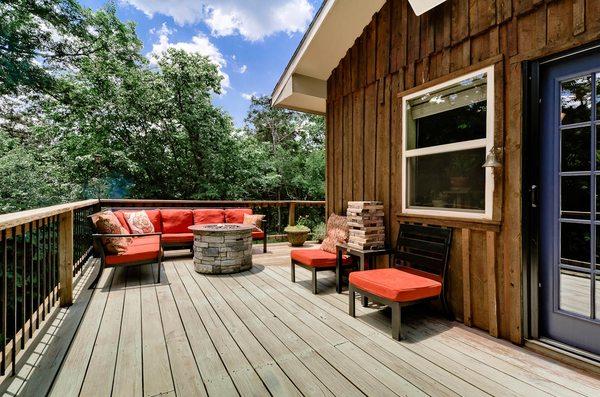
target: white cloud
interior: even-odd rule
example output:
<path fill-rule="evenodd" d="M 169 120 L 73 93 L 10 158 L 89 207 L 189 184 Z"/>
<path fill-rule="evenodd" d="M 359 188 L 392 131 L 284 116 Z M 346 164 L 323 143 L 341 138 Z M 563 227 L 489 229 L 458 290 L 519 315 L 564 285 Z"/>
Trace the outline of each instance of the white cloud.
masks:
<path fill-rule="evenodd" d="M 189 53 L 197 53 L 208 57 L 210 61 L 216 65 L 223 79 L 221 83 L 223 94 L 230 88 L 230 80 L 228 74 L 223 71 L 223 68 L 226 67 L 227 63 L 224 57 L 217 47 L 211 42 L 207 36 L 202 33 L 193 36 L 190 42 L 170 42 L 170 35 L 174 32 L 164 22 L 159 30 L 153 29 L 150 32 L 158 35 L 158 41 L 152 45 L 152 49 L 147 55 L 152 65 L 156 64 L 161 55 L 169 48 L 174 48 L 183 50 Z"/>
<path fill-rule="evenodd" d="M 239 69 L 239 73 L 244 74 L 247 70 L 248 66 L 247 68 L 247 65 L 243 64 L 245 65 L 242 65 Z"/>
<path fill-rule="evenodd" d="M 123 2 L 128 3 L 140 10 L 150 17 L 157 13 L 170 16 L 180 25 L 193 24 L 202 21 L 207 24 L 214 36 L 226 36 L 239 34 L 246 40 L 254 41 L 261 40 L 270 35 L 280 32 L 291 34 L 304 31 L 312 18 L 313 7 L 308 0 L 157 0 L 120 0 Z"/>
<path fill-rule="evenodd" d="M 241 93 L 242 98 L 249 101 L 250 100 L 254 97 L 256 97 L 256 92 L 251 92 L 253 93 Z"/>

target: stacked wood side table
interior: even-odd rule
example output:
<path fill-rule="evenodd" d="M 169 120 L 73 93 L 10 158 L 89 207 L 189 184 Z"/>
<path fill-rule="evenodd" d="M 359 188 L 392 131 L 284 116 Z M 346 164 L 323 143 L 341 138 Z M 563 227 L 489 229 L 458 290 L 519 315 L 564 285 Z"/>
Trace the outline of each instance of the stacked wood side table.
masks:
<path fill-rule="evenodd" d="M 348 201 L 347 215 L 349 230 L 349 234 L 348 247 L 358 250 L 374 250 L 383 248 L 385 244 L 385 233 L 383 205 L 382 201 Z"/>

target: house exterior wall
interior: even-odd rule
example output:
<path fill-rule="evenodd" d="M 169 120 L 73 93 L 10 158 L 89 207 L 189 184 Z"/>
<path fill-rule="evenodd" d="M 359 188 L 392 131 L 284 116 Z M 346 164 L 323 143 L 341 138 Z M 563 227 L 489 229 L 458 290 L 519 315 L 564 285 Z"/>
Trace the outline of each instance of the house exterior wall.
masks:
<path fill-rule="evenodd" d="M 349 200 L 382 200 L 385 205 L 387 233 L 391 244 L 395 243 L 399 221 L 417 221 L 454 227 L 449 279 L 449 297 L 456 319 L 517 343 L 523 339 L 522 246 L 521 138 L 522 132 L 523 61 L 536 59 L 580 46 L 600 39 L 600 0 L 450 0 L 417 18 L 406 0 L 388 0 L 333 71 L 327 82 L 327 203 L 329 212 L 343 213 Z M 411 218 L 401 214 L 402 152 L 402 95 L 489 65 L 495 65 L 495 143 L 504 148 L 502 157 L 503 167 L 495 171 L 494 212 L 492 221 Z"/>

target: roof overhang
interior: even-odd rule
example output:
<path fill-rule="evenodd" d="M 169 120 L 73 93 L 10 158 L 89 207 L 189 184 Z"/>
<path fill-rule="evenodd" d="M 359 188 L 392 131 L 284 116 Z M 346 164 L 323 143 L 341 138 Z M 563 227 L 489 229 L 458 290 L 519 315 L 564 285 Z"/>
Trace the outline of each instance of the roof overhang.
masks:
<path fill-rule="evenodd" d="M 372 19 L 373 15 L 381 9 L 387 0 L 325 0 L 312 22 L 278 82 L 272 94 L 272 106 L 281 107 L 308 112 L 322 114 L 326 113 L 327 80 L 333 70 L 339 63 Z M 418 16 L 446 0 L 408 0 Z"/>
<path fill-rule="evenodd" d="M 314 113 L 326 113 L 326 82 L 332 71 L 336 67 L 357 38 L 361 35 L 364 28 L 371 21 L 372 17 L 384 4 L 386 0 L 325 0 L 305 34 L 301 42 L 272 93 L 272 105 L 282 107 Z"/>

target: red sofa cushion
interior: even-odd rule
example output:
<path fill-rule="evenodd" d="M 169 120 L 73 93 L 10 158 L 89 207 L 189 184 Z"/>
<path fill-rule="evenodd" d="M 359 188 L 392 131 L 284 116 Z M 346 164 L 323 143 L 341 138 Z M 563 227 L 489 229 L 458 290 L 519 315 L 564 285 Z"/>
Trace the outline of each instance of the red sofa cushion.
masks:
<path fill-rule="evenodd" d="M 244 219 L 244 214 L 249 214 L 249 215 L 253 214 L 253 212 L 251 208 L 236 208 L 234 209 L 226 209 L 225 212 L 226 223 L 237 223 L 242 224 Z"/>
<path fill-rule="evenodd" d="M 206 224 L 225 223 L 225 211 L 221 209 L 194 209 L 193 212 L 194 224 Z"/>
<path fill-rule="evenodd" d="M 119 221 L 122 227 L 126 229 L 128 233 L 131 233 L 131 229 L 130 229 L 128 224 L 125 218 L 124 211 L 119 210 L 114 212 L 115 215 Z"/>
<path fill-rule="evenodd" d="M 165 234 L 162 234 L 162 242 L 168 244 L 191 243 L 193 243 L 194 237 L 193 233 L 169 233 Z"/>
<path fill-rule="evenodd" d="M 264 231 L 260 230 L 253 230 L 252 233 L 252 237 L 253 239 L 257 239 L 261 240 L 264 239 L 265 235 Z"/>
<path fill-rule="evenodd" d="M 120 255 L 109 255 L 105 257 L 105 261 L 106 265 L 113 265 L 126 264 L 136 262 L 158 260 L 161 250 L 158 236 L 145 236 L 143 237 L 133 237 L 132 242 L 124 253 Z"/>
<path fill-rule="evenodd" d="M 291 258 L 296 261 L 301 263 L 307 266 L 314 267 L 336 267 L 336 254 L 329 253 L 320 249 L 302 249 L 300 250 L 291 250 Z M 343 256 L 343 260 L 344 264 L 350 263 L 350 258 L 347 256 Z"/>
<path fill-rule="evenodd" d="M 161 209 L 162 227 L 162 232 L 166 234 L 179 233 L 190 233 L 188 227 L 193 225 L 193 214 L 192 210 L 182 209 Z"/>
<path fill-rule="evenodd" d="M 441 293 L 442 285 L 440 277 L 429 273 L 406 267 L 394 268 L 378 269 L 354 272 L 350 273 L 349 279 L 349 283 L 365 291 L 386 299 L 398 302 L 409 302 L 437 296 Z"/>

